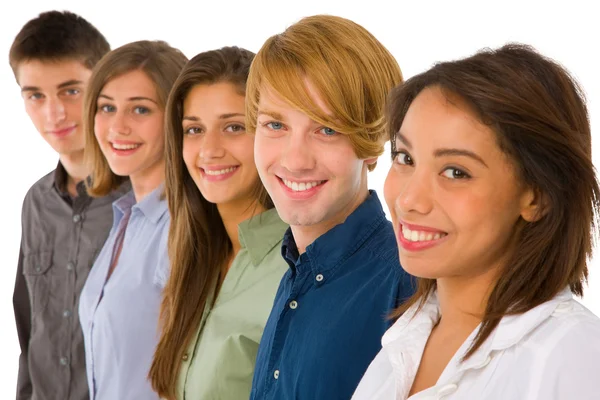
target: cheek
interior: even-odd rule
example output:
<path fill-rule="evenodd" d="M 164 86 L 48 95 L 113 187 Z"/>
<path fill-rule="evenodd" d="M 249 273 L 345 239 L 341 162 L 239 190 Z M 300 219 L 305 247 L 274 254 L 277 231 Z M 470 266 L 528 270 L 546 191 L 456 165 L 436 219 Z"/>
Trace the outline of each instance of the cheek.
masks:
<path fill-rule="evenodd" d="M 82 99 L 80 99 L 67 103 L 65 103 L 65 109 L 68 117 L 75 122 L 77 122 L 82 118 L 83 112 L 83 103 Z"/>
<path fill-rule="evenodd" d="M 394 221 L 394 223 L 396 219 L 395 206 L 396 199 L 398 198 L 400 191 L 400 186 L 401 184 L 392 166 L 388 173 L 384 182 L 384 197 L 385 201 Z"/>
<path fill-rule="evenodd" d="M 230 152 L 239 162 L 251 167 L 255 167 L 254 142 L 255 143 L 253 136 L 248 134 L 238 138 L 232 147 Z"/>
<path fill-rule="evenodd" d="M 311 152 L 319 165 L 333 176 L 350 181 L 360 180 L 362 168 L 364 164 L 363 160 L 358 159 L 349 141 L 340 142 L 334 145 L 320 146 L 313 146 Z"/>
<path fill-rule="evenodd" d="M 43 120 L 44 116 L 42 112 L 42 108 L 28 103 L 26 103 L 25 106 L 25 110 L 27 114 L 36 127 L 40 127 L 43 126 Z"/>
<path fill-rule="evenodd" d="M 94 133 L 98 141 L 101 141 L 107 137 L 108 133 L 108 119 L 100 114 L 96 114 L 95 118 L 94 119 Z"/>
<path fill-rule="evenodd" d="M 184 162 L 188 169 L 195 168 L 195 163 L 198 157 L 199 153 L 199 140 L 195 140 L 191 138 L 186 138 L 184 137 L 182 150 L 183 154 L 183 158 Z"/>
<path fill-rule="evenodd" d="M 505 194 L 500 191 L 487 189 L 470 191 L 467 195 L 461 195 L 447 192 L 440 194 L 439 202 L 446 205 L 445 209 L 450 215 L 456 226 L 464 232 L 471 232 L 477 236 L 490 238 L 490 236 L 501 238 L 498 236 L 504 236 L 504 232 L 511 227 L 515 219 L 513 209 Z"/>
<path fill-rule="evenodd" d="M 164 135 L 163 122 L 162 118 L 153 118 L 146 121 L 143 125 L 139 126 L 138 133 L 148 142 L 152 143 L 153 148 L 158 151 L 162 151 L 164 148 Z M 134 132 L 137 130 L 133 127 Z"/>
<path fill-rule="evenodd" d="M 269 139 L 261 137 L 258 133 L 254 140 L 254 152 L 253 156 L 256 167 L 260 170 L 267 169 L 269 165 L 273 164 L 274 160 L 276 160 L 278 156 L 278 151 L 277 140 Z"/>

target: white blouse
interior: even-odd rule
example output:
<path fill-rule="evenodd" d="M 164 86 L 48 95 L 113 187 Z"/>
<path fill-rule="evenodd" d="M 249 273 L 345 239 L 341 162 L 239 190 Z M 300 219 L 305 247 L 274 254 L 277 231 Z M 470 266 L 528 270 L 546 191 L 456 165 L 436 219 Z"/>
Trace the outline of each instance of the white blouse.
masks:
<path fill-rule="evenodd" d="M 435 386 L 413 395 L 409 400 L 425 400 L 442 399 L 446 400 L 471 399 L 504 400 L 600 400 L 600 319 L 573 298 L 570 290 L 566 289 L 553 299 L 523 314 L 504 317 L 495 330 L 477 351 L 462 364 L 460 360 L 469 348 L 479 328 L 475 330 L 463 344 L 446 367 Z M 351 400 L 406 400 L 417 372 L 426 343 L 433 327 L 440 317 L 439 305 L 435 293 L 430 296 L 420 312 L 415 315 L 417 304 L 410 308 L 382 337 L 382 349 L 368 368 Z"/>

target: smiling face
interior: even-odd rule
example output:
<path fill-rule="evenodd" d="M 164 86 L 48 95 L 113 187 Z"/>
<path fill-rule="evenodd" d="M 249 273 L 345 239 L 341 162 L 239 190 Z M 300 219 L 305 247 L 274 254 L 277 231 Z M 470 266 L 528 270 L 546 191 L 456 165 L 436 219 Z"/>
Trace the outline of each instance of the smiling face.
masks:
<path fill-rule="evenodd" d="M 20 85 L 26 111 L 37 130 L 51 147 L 61 155 L 71 155 L 78 152 L 83 152 L 84 144 L 84 138 L 82 130 L 82 113 L 83 93 L 92 72 L 79 61 L 75 60 L 50 61 L 31 60 L 20 63 L 17 69 L 17 78 Z"/>
<path fill-rule="evenodd" d="M 437 87 L 423 89 L 412 103 L 396 136 L 396 153 L 384 186 L 385 198 L 391 213 L 397 237 L 402 266 L 411 274 L 420 277 L 434 279 L 445 277 L 471 277 L 500 267 L 510 252 L 519 219 L 531 220 L 535 212 L 534 196 L 532 191 L 524 186 L 517 177 L 513 164 L 499 146 L 495 132 L 481 123 L 465 103 L 458 97 L 445 93 Z"/>
<path fill-rule="evenodd" d="M 184 133 L 183 148 L 183 158 L 189 173 L 203 196 L 210 202 L 221 205 L 228 204 L 247 204 L 253 201 L 253 192 L 258 182 L 258 175 L 254 161 L 253 145 L 255 136 L 245 133 L 245 110 L 244 95 L 231 83 L 224 82 L 214 84 L 194 86 L 186 96 L 183 107 L 182 129 Z"/>
<path fill-rule="evenodd" d="M 348 137 L 313 120 L 307 115 L 289 105 L 272 90 L 265 89 L 260 91 L 260 101 L 258 107 L 255 146 L 255 154 L 256 164 L 262 181 L 270 195 L 282 219 L 292 226 L 315 229 L 318 236 L 344 220 L 367 196 L 367 161 L 358 158 Z M 314 87 L 307 81 L 306 86 L 314 104 L 326 113 L 331 114 Z"/>
<path fill-rule="evenodd" d="M 146 73 L 140 70 L 134 70 L 118 76 L 106 83 L 97 99 L 97 109 L 94 126 L 95 135 L 112 171 L 117 175 L 130 177 L 132 181 L 145 182 L 152 186 L 159 184 L 163 178 L 164 154 L 164 131 L 163 126 L 164 110 L 159 104 L 156 88 L 153 82 Z"/>

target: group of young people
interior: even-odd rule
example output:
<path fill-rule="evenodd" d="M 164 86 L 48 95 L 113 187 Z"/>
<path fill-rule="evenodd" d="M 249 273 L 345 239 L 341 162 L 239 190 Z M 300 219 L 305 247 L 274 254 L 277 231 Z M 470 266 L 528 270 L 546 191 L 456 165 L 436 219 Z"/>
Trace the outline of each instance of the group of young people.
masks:
<path fill-rule="evenodd" d="M 14 309 L 21 351 L 16 399 L 42 400 L 229 399 L 275 400 L 460 399 L 599 399 L 600 320 L 573 298 L 584 293 L 600 204 L 600 191 L 592 162 L 590 123 L 582 90 L 562 66 L 525 45 L 510 44 L 439 64 L 405 81 L 395 58 L 369 31 L 348 19 L 325 15 L 307 16 L 265 42 L 257 53 L 233 46 L 203 52 L 188 60 L 181 51 L 162 41 L 137 41 L 112 50 L 103 35 L 85 19 L 70 12 L 49 11 L 27 22 L 16 36 L 8 56 L 28 114 L 39 133 L 59 155 L 58 167 L 32 186 L 23 202 L 21 244 L 14 295 Z M 383 191 L 393 221 L 388 221 L 376 192 L 368 189 L 367 178 L 390 139 L 392 164 Z"/>

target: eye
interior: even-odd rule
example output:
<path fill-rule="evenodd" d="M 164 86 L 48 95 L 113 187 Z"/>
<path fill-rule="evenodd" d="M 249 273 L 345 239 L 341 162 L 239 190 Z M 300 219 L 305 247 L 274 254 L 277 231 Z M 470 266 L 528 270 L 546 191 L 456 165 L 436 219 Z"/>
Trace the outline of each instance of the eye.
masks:
<path fill-rule="evenodd" d="M 280 122 L 276 121 L 272 121 L 265 124 L 263 125 L 270 129 L 275 130 L 279 130 L 283 129 L 283 124 Z"/>
<path fill-rule="evenodd" d="M 225 128 L 225 131 L 228 132 L 237 133 L 246 131 L 245 130 L 245 126 L 240 124 L 231 124 Z"/>
<path fill-rule="evenodd" d="M 334 130 L 328 127 L 324 127 L 320 129 L 320 132 L 327 136 L 333 136 L 337 134 L 337 131 Z"/>
<path fill-rule="evenodd" d="M 81 93 L 81 90 L 76 88 L 69 88 L 71 89 L 67 89 L 63 92 L 68 96 L 73 96 L 77 95 Z"/>
<path fill-rule="evenodd" d="M 184 129 L 184 134 L 187 135 L 197 135 L 203 133 L 203 132 L 202 128 L 198 127 L 190 127 L 186 129 Z"/>
<path fill-rule="evenodd" d="M 150 112 L 150 111 L 147 107 L 139 106 L 138 106 L 133 108 L 133 112 L 136 114 L 142 115 L 149 114 Z"/>
<path fill-rule="evenodd" d="M 110 113 L 115 111 L 116 109 L 117 108 L 111 105 L 100 105 L 98 109 L 103 112 L 106 113 Z"/>
<path fill-rule="evenodd" d="M 445 169 L 442 173 L 444 176 L 450 179 L 466 179 L 470 178 L 470 175 L 464 171 L 458 168 L 452 167 L 450 167 Z"/>
<path fill-rule="evenodd" d="M 411 156 L 407 153 L 403 151 L 396 151 L 392 153 L 392 158 L 394 163 L 395 162 L 401 165 L 413 165 L 414 163 Z"/>
<path fill-rule="evenodd" d="M 38 100 L 44 97 L 42 93 L 38 92 L 34 92 L 36 93 L 32 93 L 29 97 L 28 95 L 28 99 L 33 100 Z"/>

